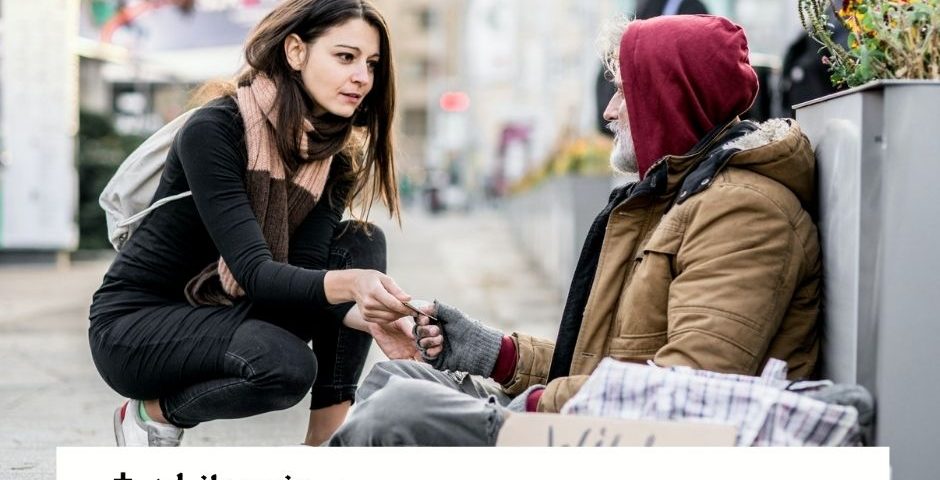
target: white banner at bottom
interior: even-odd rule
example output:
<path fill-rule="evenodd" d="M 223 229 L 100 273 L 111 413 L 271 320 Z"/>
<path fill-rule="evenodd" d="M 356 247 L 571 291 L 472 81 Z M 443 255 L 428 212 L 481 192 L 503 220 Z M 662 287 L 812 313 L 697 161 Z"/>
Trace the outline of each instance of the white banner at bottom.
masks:
<path fill-rule="evenodd" d="M 582 480 L 599 480 L 607 478 L 670 478 L 765 480 L 802 480 L 847 478 L 869 480 L 889 480 L 889 448 L 736 448 L 732 447 L 590 448 L 507 447 L 497 448 L 356 448 L 248 447 L 121 448 L 61 447 L 57 449 L 57 480 L 437 480 L 494 480 L 512 478 Z"/>

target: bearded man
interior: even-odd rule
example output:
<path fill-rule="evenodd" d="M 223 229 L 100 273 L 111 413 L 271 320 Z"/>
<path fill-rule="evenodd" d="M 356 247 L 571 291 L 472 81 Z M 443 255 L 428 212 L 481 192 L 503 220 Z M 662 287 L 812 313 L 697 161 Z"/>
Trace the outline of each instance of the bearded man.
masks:
<path fill-rule="evenodd" d="M 603 114 L 617 137 L 611 164 L 616 171 L 637 173 L 640 180 L 615 190 L 589 231 L 571 285 L 556 342 L 517 333 L 506 335 L 439 301 L 429 306 L 419 320 L 416 337 L 428 363 L 398 361 L 377 364 L 359 391 L 357 409 L 330 441 L 334 445 L 494 445 L 503 420 L 514 411 L 556 412 L 574 395 L 603 358 L 753 375 L 772 357 L 786 361 L 792 379 L 812 374 L 818 352 L 817 321 L 820 297 L 820 252 L 816 227 L 811 215 L 815 189 L 814 155 L 809 142 L 793 120 L 774 119 L 762 124 L 738 120 L 757 97 L 758 80 L 748 61 L 747 41 L 741 27 L 722 17 L 681 15 L 634 21 L 622 28 L 605 57 L 617 91 Z"/>

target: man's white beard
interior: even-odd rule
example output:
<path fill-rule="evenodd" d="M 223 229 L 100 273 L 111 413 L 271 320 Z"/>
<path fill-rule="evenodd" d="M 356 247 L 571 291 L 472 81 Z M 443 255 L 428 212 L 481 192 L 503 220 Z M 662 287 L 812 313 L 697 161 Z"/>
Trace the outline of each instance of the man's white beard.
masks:
<path fill-rule="evenodd" d="M 613 121 L 608 124 L 608 128 L 615 134 L 614 146 L 610 156 L 610 164 L 613 170 L 619 173 L 629 175 L 638 173 L 637 158 L 631 132 L 622 128 L 620 121 Z"/>

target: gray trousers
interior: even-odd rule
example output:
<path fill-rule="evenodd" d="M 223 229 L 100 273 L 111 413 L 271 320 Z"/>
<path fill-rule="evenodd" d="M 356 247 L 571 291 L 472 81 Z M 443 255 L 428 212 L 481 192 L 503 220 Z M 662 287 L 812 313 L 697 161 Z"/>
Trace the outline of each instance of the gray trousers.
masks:
<path fill-rule="evenodd" d="M 423 363 L 399 360 L 377 363 L 366 377 L 356 396 L 356 404 L 346 421 L 329 441 L 329 446 L 493 446 L 507 412 L 504 407 L 511 399 L 491 380 L 460 373 L 438 371 Z"/>

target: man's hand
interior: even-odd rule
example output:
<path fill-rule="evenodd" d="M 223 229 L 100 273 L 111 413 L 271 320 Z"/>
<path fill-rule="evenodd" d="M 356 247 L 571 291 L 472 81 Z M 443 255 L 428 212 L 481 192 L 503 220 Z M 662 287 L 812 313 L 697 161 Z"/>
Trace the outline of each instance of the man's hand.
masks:
<path fill-rule="evenodd" d="M 416 333 L 418 345 L 424 350 L 424 360 L 439 370 L 462 371 L 475 375 L 490 376 L 499 352 L 503 335 L 500 331 L 486 326 L 453 307 L 436 301 L 433 305 L 424 307 L 424 312 L 439 319 L 440 325 L 432 325 L 428 316 L 418 315 Z"/>
<path fill-rule="evenodd" d="M 422 355 L 422 359 L 431 364 L 443 351 L 444 345 L 443 329 L 440 326 L 433 324 L 431 319 L 425 315 L 420 315 L 415 318 L 416 323 L 414 332 L 418 348 Z M 427 308 L 429 314 L 434 307 L 433 305 Z"/>
<path fill-rule="evenodd" d="M 415 323 L 411 317 L 403 317 L 393 322 L 387 323 L 368 323 L 368 331 L 386 356 L 392 360 L 404 359 L 421 360 L 421 353 L 417 347 L 415 338 L 413 334 Z"/>

